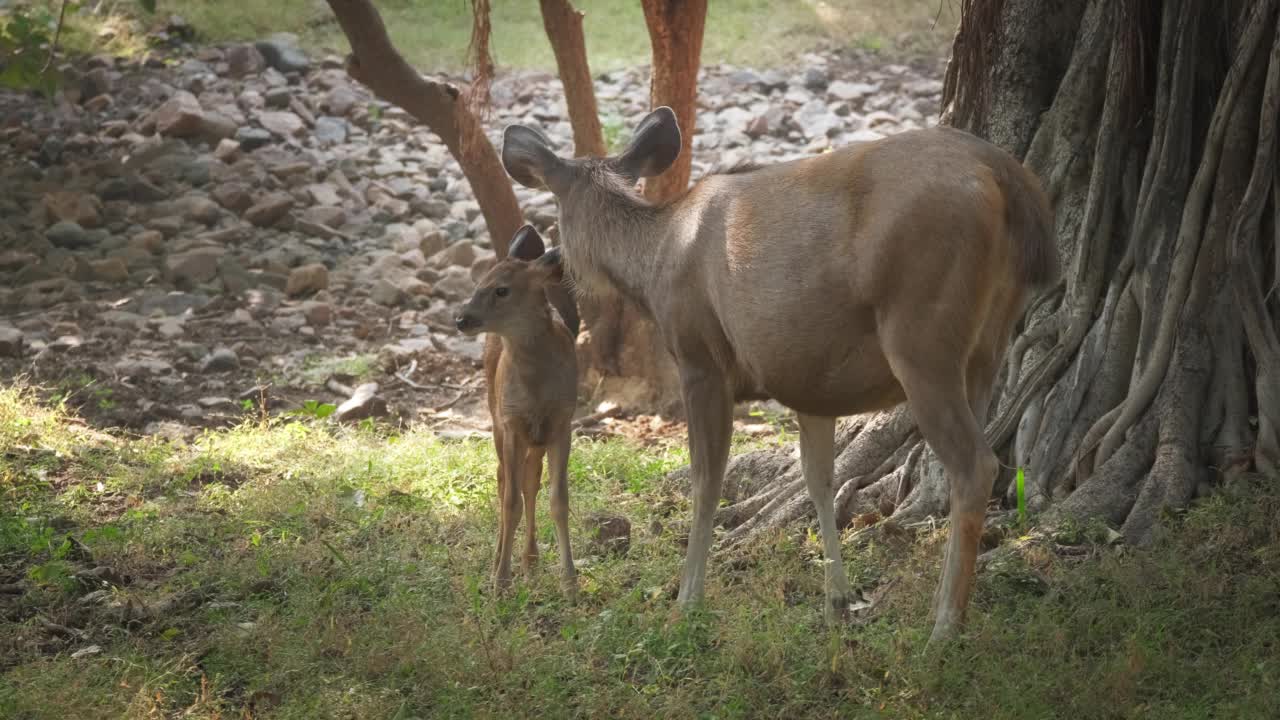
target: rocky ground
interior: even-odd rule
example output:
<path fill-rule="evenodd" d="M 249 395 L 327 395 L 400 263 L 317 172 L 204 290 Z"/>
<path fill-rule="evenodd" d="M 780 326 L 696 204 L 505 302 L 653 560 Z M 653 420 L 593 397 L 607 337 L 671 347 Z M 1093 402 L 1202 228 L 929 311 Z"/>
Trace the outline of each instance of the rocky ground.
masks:
<path fill-rule="evenodd" d="M 479 361 L 481 343 L 453 332 L 450 317 L 495 256 L 482 217 L 457 164 L 437 138 L 398 109 L 375 100 L 344 73 L 340 57 L 307 57 L 286 34 L 252 44 L 210 47 L 173 46 L 142 60 L 97 56 L 72 63 L 65 92 L 52 103 L 19 92 L 0 92 L 0 188 L 0 378 L 24 378 L 68 399 L 94 424 L 183 434 L 265 412 L 315 411 L 331 402 L 345 421 L 376 415 L 436 425 L 444 432 L 484 431 L 488 426 Z M 693 176 L 746 159 L 780 161 L 934 122 L 939 108 L 941 66 L 888 65 L 872 56 L 811 55 L 800 57 L 790 73 L 718 66 L 702 70 Z M 547 73 L 510 72 L 494 81 L 490 139 L 497 145 L 503 124 L 515 121 L 535 124 L 569 149 L 571 133 L 556 77 Z M 596 87 L 609 141 L 619 144 L 647 109 L 647 67 L 599 76 Z M 555 221 L 552 196 L 516 188 L 527 217 L 543 231 Z M 679 429 L 658 418 L 613 419 L 615 432 L 669 436 Z"/>

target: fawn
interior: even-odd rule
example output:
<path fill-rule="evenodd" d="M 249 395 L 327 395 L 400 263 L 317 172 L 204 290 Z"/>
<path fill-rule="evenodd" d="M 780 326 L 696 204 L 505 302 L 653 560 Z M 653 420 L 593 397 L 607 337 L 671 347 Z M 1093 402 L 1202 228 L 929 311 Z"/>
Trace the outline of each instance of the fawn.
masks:
<path fill-rule="evenodd" d="M 522 499 L 527 531 L 522 570 L 530 575 L 538 555 L 535 531 L 536 498 L 540 488 L 543 457 L 547 457 L 551 507 L 561 559 L 561 584 L 569 600 L 576 599 L 577 582 L 570 545 L 567 470 L 571 441 L 571 422 L 577 405 L 576 315 L 563 322 L 552 316 L 547 294 L 564 280 L 559 248 L 547 249 L 534 227 L 526 224 L 517 231 L 510 244 L 507 257 L 482 276 L 473 294 L 454 319 L 458 330 L 469 336 L 487 332 L 483 358 L 494 443 L 498 459 L 497 481 L 500 504 L 500 528 L 492 581 L 500 592 L 510 586 L 512 550 Z"/>

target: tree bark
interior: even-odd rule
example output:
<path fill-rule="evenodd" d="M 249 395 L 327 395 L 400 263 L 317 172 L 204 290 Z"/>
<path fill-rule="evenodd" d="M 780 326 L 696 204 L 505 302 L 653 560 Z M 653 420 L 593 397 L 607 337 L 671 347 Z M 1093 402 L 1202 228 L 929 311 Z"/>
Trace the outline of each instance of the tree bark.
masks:
<path fill-rule="evenodd" d="M 592 78 L 589 67 L 583 32 L 583 13 L 575 8 L 569 0 L 540 0 L 544 28 L 555 55 L 558 71 L 564 90 L 569 117 L 574 136 L 575 156 L 604 156 L 607 151 L 600 122 Z"/>
<path fill-rule="evenodd" d="M 697 81 L 707 6 L 707 0 L 643 0 L 642 5 L 651 42 L 653 56 L 650 97 L 651 108 L 666 105 L 674 110 L 682 136 L 682 148 L 674 164 L 663 174 L 645 181 L 645 197 L 655 202 L 670 200 L 687 190 L 691 174 L 692 140 L 695 130 Z"/>
<path fill-rule="evenodd" d="M 523 223 L 522 213 L 508 177 L 495 150 L 484 134 L 479 121 L 467 106 L 459 89 L 452 84 L 426 78 L 413 69 L 393 46 L 379 13 L 369 0 L 327 0 L 350 44 L 352 52 L 347 57 L 346 68 L 351 77 L 369 88 L 379 97 L 400 107 L 439 136 L 461 167 L 480 206 L 495 252 L 499 258 L 505 257 L 507 242 Z"/>
<path fill-rule="evenodd" d="M 1029 508 L 1045 523 L 1068 517 L 1102 518 L 1135 544 L 1154 538 L 1163 515 L 1244 472 L 1276 473 L 1280 457 L 1280 305 L 1269 291 L 1277 282 L 1276 124 L 1280 113 L 1280 0 L 1234 0 L 1212 8 L 1194 0 L 965 0 L 945 82 L 943 119 L 1014 152 L 1042 179 L 1054 204 L 1065 283 L 1033 303 L 1011 345 L 986 434 L 1006 466 L 994 494 L 1007 507 L 1013 503 L 1012 467 L 1025 467 Z M 879 415 L 844 422 L 857 430 L 838 450 L 836 478 L 840 520 L 873 510 L 906 522 L 947 513 L 947 478 L 917 433 L 906 406 Z M 770 463 L 791 448 L 753 458 L 752 465 L 769 473 L 753 482 L 754 493 L 733 497 L 722 513 L 728 545 L 813 514 L 794 464 Z"/>

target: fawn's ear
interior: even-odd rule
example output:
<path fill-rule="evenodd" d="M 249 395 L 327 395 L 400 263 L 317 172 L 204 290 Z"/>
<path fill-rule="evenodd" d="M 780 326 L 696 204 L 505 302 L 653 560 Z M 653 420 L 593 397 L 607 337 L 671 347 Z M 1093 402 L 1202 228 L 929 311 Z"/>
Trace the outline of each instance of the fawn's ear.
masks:
<path fill-rule="evenodd" d="M 659 175 L 673 164 L 680 152 L 682 140 L 675 113 L 669 106 L 661 106 L 646 115 L 638 125 L 628 146 L 613 162 L 614 168 L 630 180 Z"/>
<path fill-rule="evenodd" d="M 503 166 L 512 179 L 526 187 L 536 189 L 550 189 L 554 192 L 569 175 L 570 166 L 555 154 L 547 137 L 537 130 L 526 126 L 512 124 L 504 128 L 501 158 Z"/>
<path fill-rule="evenodd" d="M 526 224 L 518 229 L 512 239 L 508 249 L 508 257 L 526 261 L 532 261 L 544 255 L 545 247 L 543 240 L 535 228 L 530 224 Z"/>
<path fill-rule="evenodd" d="M 564 271 L 563 258 L 561 247 L 552 247 L 535 262 L 535 266 L 548 273 L 549 282 L 544 288 L 545 295 L 557 312 L 574 338 L 578 335 L 581 323 L 577 306 Z"/>
<path fill-rule="evenodd" d="M 560 247 L 553 247 L 537 258 L 536 265 L 542 270 L 547 273 L 549 278 L 555 282 L 562 282 L 564 277 L 563 258 L 562 252 Z"/>

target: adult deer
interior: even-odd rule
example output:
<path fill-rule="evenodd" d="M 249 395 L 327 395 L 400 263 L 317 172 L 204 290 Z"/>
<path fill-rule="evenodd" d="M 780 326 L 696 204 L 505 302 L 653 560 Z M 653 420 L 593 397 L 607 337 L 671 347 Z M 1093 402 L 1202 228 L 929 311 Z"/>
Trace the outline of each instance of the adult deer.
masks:
<path fill-rule="evenodd" d="M 522 570 L 529 575 L 537 558 L 535 512 L 544 456 L 548 464 L 551 509 L 561 558 L 561 584 L 569 599 L 576 598 L 577 583 L 570 545 L 567 471 L 571 441 L 571 421 L 577 405 L 577 371 L 574 339 L 579 325 L 575 313 L 561 321 L 552 317 L 547 295 L 564 279 L 559 249 L 546 250 L 542 239 L 530 224 L 518 229 L 509 246 L 508 256 L 482 276 L 473 294 L 454 319 L 459 332 L 470 335 L 487 332 L 483 361 L 498 467 L 497 476 L 500 504 L 499 539 L 493 578 L 496 590 L 510 586 L 512 553 L 522 500 L 526 525 L 526 544 Z"/>
<path fill-rule="evenodd" d="M 675 201 L 652 206 L 634 190 L 637 179 L 659 175 L 674 162 L 682 138 L 672 109 L 660 106 L 640 122 L 627 149 L 614 157 L 569 159 L 556 155 L 544 134 L 517 124 L 505 128 L 502 160 L 509 175 L 524 186 L 549 189 L 559 201 L 561 245 L 568 274 L 583 290 L 612 285 L 652 318 L 677 364 L 688 421 L 694 515 L 678 596 L 680 607 L 701 600 L 716 508 L 729 452 L 732 408 L 736 401 L 772 398 L 798 413 L 802 471 L 819 520 L 825 559 L 826 619 L 833 623 L 847 615 L 849 592 L 832 498 L 834 428 L 837 417 L 891 408 L 905 401 L 950 478 L 950 534 L 935 602 L 936 618 L 930 642 L 949 637 L 964 619 L 987 502 L 999 464 L 983 433 L 995 373 L 1030 292 L 1054 283 L 1059 273 L 1051 209 L 1038 180 L 1009 154 L 974 136 L 947 127 L 910 131 L 807 158 L 705 177 Z"/>

